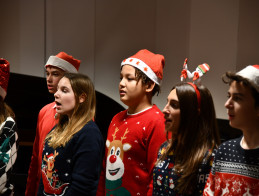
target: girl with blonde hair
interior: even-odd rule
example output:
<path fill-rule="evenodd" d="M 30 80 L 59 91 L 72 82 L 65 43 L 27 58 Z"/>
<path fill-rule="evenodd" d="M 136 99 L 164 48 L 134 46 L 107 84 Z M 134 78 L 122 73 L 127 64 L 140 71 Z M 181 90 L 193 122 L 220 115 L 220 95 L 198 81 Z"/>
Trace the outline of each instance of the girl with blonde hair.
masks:
<path fill-rule="evenodd" d="M 59 122 L 47 136 L 45 140 L 45 144 L 43 152 L 42 163 L 42 175 L 38 193 L 38 195 L 95 195 L 98 183 L 99 175 L 101 167 L 101 163 L 103 147 L 103 139 L 99 129 L 92 119 L 94 119 L 96 106 L 96 100 L 94 87 L 92 82 L 87 76 L 80 74 L 66 73 L 63 78 L 59 81 L 57 91 L 54 95 L 56 104 L 56 110 L 59 115 Z"/>

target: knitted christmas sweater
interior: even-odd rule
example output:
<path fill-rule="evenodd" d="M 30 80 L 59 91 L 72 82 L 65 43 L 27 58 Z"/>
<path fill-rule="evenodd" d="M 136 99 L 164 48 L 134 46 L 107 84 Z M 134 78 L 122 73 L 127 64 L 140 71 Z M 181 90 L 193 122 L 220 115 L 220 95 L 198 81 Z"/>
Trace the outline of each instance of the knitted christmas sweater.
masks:
<path fill-rule="evenodd" d="M 158 150 L 161 145 L 166 139 L 164 129 L 164 120 L 163 115 L 156 105 L 153 105 L 152 107 L 139 113 L 132 115 L 127 114 L 127 110 L 121 112 L 114 116 L 109 127 L 107 136 L 106 149 L 103 168 L 98 187 L 97 195 L 137 195 L 141 196 L 152 195 L 152 172 Z"/>
<path fill-rule="evenodd" d="M 37 195 L 37 192 L 40 179 L 41 175 L 42 152 L 43 151 L 44 141 L 47 134 L 48 134 L 58 121 L 54 117 L 56 113 L 55 102 L 51 102 L 53 103 L 48 104 L 41 109 L 38 116 L 37 126 L 36 130 L 36 134 L 34 142 L 33 149 L 30 166 L 29 168 L 27 182 L 25 196 L 32 196 Z"/>
<path fill-rule="evenodd" d="M 90 121 L 78 132 L 74 135 L 70 141 L 63 147 L 59 147 L 55 149 L 49 146 L 48 147 L 48 142 L 46 142 L 43 150 L 42 163 L 42 168 L 41 172 L 42 174 L 38 192 L 38 195 L 49 195 L 76 196 L 89 196 L 87 195 L 95 196 L 98 184 L 99 177 L 101 169 L 101 165 L 104 145 L 102 134 L 96 124 L 92 121 Z"/>
<path fill-rule="evenodd" d="M 13 189 L 13 187 L 10 183 L 10 179 L 13 166 L 16 160 L 17 156 L 18 139 L 16 123 L 15 122 L 12 117 L 8 117 L 5 122 L 3 122 L 0 126 L 0 195 L 10 195 Z"/>
<path fill-rule="evenodd" d="M 206 186 L 204 190 L 204 195 L 222 195 L 226 196 L 254 195 L 252 196 L 259 195 L 259 148 L 250 150 L 246 150 L 242 148 L 240 144 L 242 137 L 228 141 L 220 145 L 215 157 L 210 175 L 207 181 Z"/>
<path fill-rule="evenodd" d="M 153 195 L 160 195 L 158 196 L 167 195 L 180 195 L 176 189 L 178 183 L 181 177 L 181 174 L 178 174 L 175 170 L 175 157 L 172 151 L 164 160 L 159 162 L 155 167 L 153 173 Z M 210 172 L 214 156 L 214 152 L 212 153 L 211 154 L 211 150 L 208 150 L 204 156 L 204 159 L 199 168 L 197 172 L 197 181 L 192 183 L 196 184 L 196 187 L 194 191 L 193 191 L 191 195 L 202 195 L 205 184 Z M 158 155 L 158 160 L 160 157 L 166 149 L 166 148 L 169 144 L 170 143 L 166 142 L 160 147 Z M 209 152 L 210 156 L 207 156 Z"/>

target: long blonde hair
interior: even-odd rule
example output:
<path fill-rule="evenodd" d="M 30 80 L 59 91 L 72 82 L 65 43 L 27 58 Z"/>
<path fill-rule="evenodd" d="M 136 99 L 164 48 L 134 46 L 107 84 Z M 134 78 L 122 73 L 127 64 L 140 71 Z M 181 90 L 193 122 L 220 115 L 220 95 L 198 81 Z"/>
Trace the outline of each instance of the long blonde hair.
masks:
<path fill-rule="evenodd" d="M 64 146 L 68 143 L 73 136 L 75 134 L 82 129 L 84 125 L 88 123 L 90 120 L 94 119 L 96 108 L 96 96 L 94 86 L 92 82 L 88 76 L 81 74 L 67 73 L 63 76 L 70 81 L 71 86 L 74 93 L 76 102 L 74 110 L 72 115 L 69 120 L 67 115 L 60 115 L 58 124 L 52 132 L 48 134 L 45 140 L 46 142 L 48 139 L 48 145 L 56 149 L 57 147 Z M 83 94 L 86 98 L 84 102 L 79 103 L 79 97 Z"/>

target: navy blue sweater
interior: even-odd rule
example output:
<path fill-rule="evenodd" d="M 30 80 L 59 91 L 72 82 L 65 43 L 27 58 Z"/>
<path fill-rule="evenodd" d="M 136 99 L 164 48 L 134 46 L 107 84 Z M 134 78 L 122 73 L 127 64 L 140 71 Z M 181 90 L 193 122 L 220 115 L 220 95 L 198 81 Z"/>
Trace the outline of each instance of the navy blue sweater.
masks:
<path fill-rule="evenodd" d="M 65 147 L 59 147 L 54 150 L 54 149 L 48 146 L 46 141 L 43 151 L 42 158 L 42 172 L 41 179 L 38 192 L 38 195 L 64 195 L 66 196 L 71 195 L 75 196 L 86 195 L 95 195 L 97 189 L 100 171 L 104 145 L 103 138 L 99 129 L 96 124 L 92 121 L 90 121 L 78 132 L 74 135 L 72 139 L 67 143 Z"/>

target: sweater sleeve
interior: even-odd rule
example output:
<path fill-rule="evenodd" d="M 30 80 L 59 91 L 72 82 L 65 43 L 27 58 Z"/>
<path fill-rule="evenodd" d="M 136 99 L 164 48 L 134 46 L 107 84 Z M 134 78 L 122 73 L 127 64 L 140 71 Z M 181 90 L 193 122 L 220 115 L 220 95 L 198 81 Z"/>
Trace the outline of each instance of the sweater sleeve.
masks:
<path fill-rule="evenodd" d="M 34 141 L 33 148 L 30 165 L 28 172 L 27 182 L 26 187 L 25 196 L 32 196 L 37 195 L 37 191 L 40 178 L 40 176 L 38 176 L 38 172 L 40 165 L 39 167 L 38 162 L 39 156 L 38 158 L 39 150 L 39 139 L 40 135 L 39 130 L 39 119 L 40 119 L 42 115 L 42 111 L 39 112 L 38 118 L 36 132 L 35 140 Z"/>
<path fill-rule="evenodd" d="M 100 176 L 99 181 L 98 187 L 97 190 L 96 196 L 105 196 L 106 192 L 105 191 L 106 188 L 105 187 L 106 171 L 106 166 L 107 150 L 105 146 L 105 152 L 102 162 L 102 167 Z M 113 121 L 116 117 L 115 115 L 112 120 L 108 129 L 107 135 L 108 137 L 109 133 L 110 127 Z"/>
<path fill-rule="evenodd" d="M 197 183 L 197 189 L 195 191 L 195 195 L 203 195 L 203 191 L 208 177 L 210 173 L 214 157 L 214 152 L 217 150 L 213 150 L 215 151 L 211 153 L 211 150 L 208 150 L 198 170 Z"/>
<path fill-rule="evenodd" d="M 211 172 L 209 176 L 209 177 L 205 186 L 203 193 L 204 196 L 213 196 L 214 194 L 214 189 L 215 185 L 214 180 L 214 176 Z"/>
<path fill-rule="evenodd" d="M 149 173 L 150 181 L 147 195 L 152 195 L 153 187 L 153 175 L 152 177 L 154 165 L 157 159 L 157 157 L 158 151 L 160 147 L 166 140 L 166 136 L 164 130 L 164 122 L 161 120 L 156 120 L 152 130 L 151 129 L 148 136 L 147 151 L 147 162 L 148 168 L 147 168 Z"/>
<path fill-rule="evenodd" d="M 11 173 L 12 173 L 12 168 L 16 160 L 17 156 L 17 139 L 18 141 L 17 129 L 15 121 L 10 117 L 8 117 L 6 121 L 5 120 L 4 125 L 1 131 L 0 140 L 0 185 L 1 183 L 0 191 L 0 195 L 1 195 L 13 189 L 13 186 L 10 185 L 10 181 L 9 181 Z"/>
<path fill-rule="evenodd" d="M 212 165 L 211 171 L 207 180 L 203 193 L 204 196 L 212 196 L 214 195 L 215 187 L 215 176 L 214 172 L 215 166 L 215 158 Z"/>
<path fill-rule="evenodd" d="M 104 196 L 105 194 L 105 178 L 106 162 L 106 156 L 104 156 L 102 164 L 102 168 L 99 180 L 98 188 L 97 191 L 96 196 Z"/>
<path fill-rule="evenodd" d="M 98 184 L 102 158 L 103 150 L 103 139 L 101 134 L 98 129 L 93 127 L 89 127 L 89 128 L 83 131 L 84 133 L 78 136 L 77 141 L 74 148 L 75 149 L 73 161 L 73 167 L 72 172 L 71 185 L 65 195 L 67 196 L 71 196 L 78 195 L 76 196 L 85 195 L 96 195 L 97 188 Z"/>

